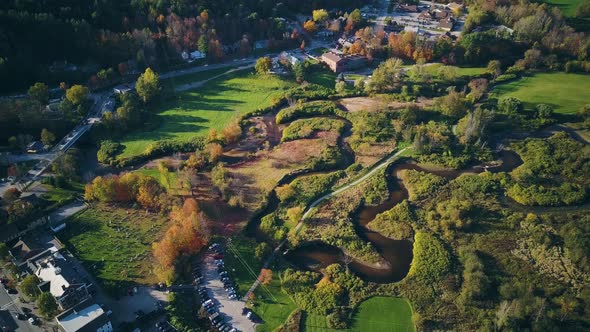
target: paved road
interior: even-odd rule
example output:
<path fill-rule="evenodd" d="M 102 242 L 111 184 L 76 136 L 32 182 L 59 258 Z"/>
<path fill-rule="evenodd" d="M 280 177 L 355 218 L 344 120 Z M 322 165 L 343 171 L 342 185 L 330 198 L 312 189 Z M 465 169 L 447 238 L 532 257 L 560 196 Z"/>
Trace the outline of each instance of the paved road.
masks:
<path fill-rule="evenodd" d="M 21 305 L 18 299 L 18 294 L 13 296 L 13 295 L 8 294 L 3 286 L 0 286 L 0 306 L 3 311 L 0 318 L 3 324 L 8 324 L 8 327 L 16 328 L 16 331 L 31 332 L 38 332 L 45 331 L 41 328 L 36 326 L 32 326 L 28 321 L 22 321 L 15 318 L 15 313 L 23 313 L 20 307 Z M 6 313 L 6 310 L 10 314 L 10 318 Z"/>
<path fill-rule="evenodd" d="M 87 205 L 81 201 L 77 201 L 62 207 L 55 211 L 50 214 L 49 217 L 50 222 L 58 222 L 64 220 L 69 217 L 85 209 L 86 209 Z"/>
<path fill-rule="evenodd" d="M 402 154 L 411 147 L 407 147 L 400 150 L 388 158 L 382 161 L 371 169 L 370 171 L 360 178 L 333 191 L 317 199 L 306 208 L 305 212 L 295 228 L 294 232 L 297 233 L 301 228 L 308 217 L 314 212 L 316 207 L 321 203 L 341 193 L 362 183 L 368 179 L 381 169 L 387 166 L 397 159 Z M 264 262 L 262 269 L 266 269 L 288 240 L 289 239 L 284 239 L 273 251 L 269 258 Z M 248 299 L 249 295 L 258 287 L 260 283 L 259 279 L 257 279 L 250 288 L 243 298 L 243 300 Z"/>
<path fill-rule="evenodd" d="M 207 289 L 208 294 L 218 307 L 219 311 L 223 313 L 225 321 L 240 331 L 247 332 L 254 332 L 255 330 L 254 325 L 247 317 L 242 315 L 242 311 L 245 306 L 245 300 L 230 300 L 227 293 L 223 287 L 223 283 L 222 283 L 212 256 L 208 254 L 203 261 L 202 270 L 202 274 L 205 280 L 205 286 Z"/>

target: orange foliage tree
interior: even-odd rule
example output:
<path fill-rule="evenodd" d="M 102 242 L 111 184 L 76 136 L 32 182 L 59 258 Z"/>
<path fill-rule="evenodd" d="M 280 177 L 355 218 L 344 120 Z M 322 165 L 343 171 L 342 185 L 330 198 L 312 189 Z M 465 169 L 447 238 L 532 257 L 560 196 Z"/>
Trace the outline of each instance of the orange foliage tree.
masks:
<path fill-rule="evenodd" d="M 157 210 L 163 208 L 165 192 L 164 188 L 152 177 L 140 174 L 132 173 L 126 173 L 120 176 L 97 177 L 90 183 L 85 186 L 85 199 L 89 201 L 112 202 L 116 202 L 120 203 L 136 201 L 145 208 Z"/>
<path fill-rule="evenodd" d="M 304 30 L 309 33 L 315 33 L 317 30 L 318 29 L 314 21 L 310 20 L 304 22 L 303 27 Z"/>
<path fill-rule="evenodd" d="M 272 270 L 268 269 L 261 269 L 260 276 L 259 274 L 258 280 L 264 285 L 268 285 L 272 281 L 272 277 L 273 275 Z"/>
<path fill-rule="evenodd" d="M 180 256 L 185 255 L 192 255 L 197 253 L 204 247 L 206 240 L 201 231 L 200 233 L 200 212 L 196 200 L 190 198 L 184 201 L 183 207 L 173 207 L 170 217 L 172 224 L 166 232 L 164 236 L 160 241 L 153 244 L 153 254 L 159 266 L 156 270 L 162 272 L 158 274 L 167 278 L 173 277 L 174 273 L 169 273 L 175 269 L 175 264 Z"/>

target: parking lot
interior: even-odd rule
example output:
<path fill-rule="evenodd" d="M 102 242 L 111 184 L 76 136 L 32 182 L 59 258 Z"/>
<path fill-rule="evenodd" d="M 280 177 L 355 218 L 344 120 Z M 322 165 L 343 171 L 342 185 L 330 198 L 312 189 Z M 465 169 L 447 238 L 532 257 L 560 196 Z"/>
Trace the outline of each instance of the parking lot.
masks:
<path fill-rule="evenodd" d="M 204 258 L 200 270 L 196 276 L 199 282 L 199 292 L 204 301 L 203 306 L 207 308 L 210 319 L 214 327 L 220 327 L 219 331 L 254 331 L 256 318 L 245 306 L 245 302 L 238 297 L 233 288 L 234 284 L 230 279 L 225 268 L 223 260 L 223 251 L 219 245 L 213 245 Z"/>

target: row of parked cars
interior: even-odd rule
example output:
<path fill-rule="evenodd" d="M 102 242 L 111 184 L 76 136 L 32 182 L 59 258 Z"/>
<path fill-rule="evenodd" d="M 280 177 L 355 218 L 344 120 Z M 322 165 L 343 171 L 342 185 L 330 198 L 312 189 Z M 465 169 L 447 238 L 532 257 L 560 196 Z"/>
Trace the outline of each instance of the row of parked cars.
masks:
<path fill-rule="evenodd" d="M 205 287 L 200 285 L 204 280 L 202 276 L 199 268 L 195 268 L 193 271 L 194 284 L 198 285 L 197 290 L 201 299 L 202 303 L 202 307 L 206 310 L 210 320 L 213 327 L 222 332 L 237 332 L 238 330 L 232 327 L 231 324 L 225 322 L 223 315 L 218 309 L 217 306 L 210 297 Z M 218 259 L 223 257 L 223 248 L 218 244 L 213 244 L 209 249 L 215 251 L 215 256 Z"/>
<path fill-rule="evenodd" d="M 228 295 L 231 300 L 235 300 L 238 298 L 237 295 L 234 282 L 231 279 L 225 267 L 224 257 L 224 253 L 223 249 L 220 244 L 216 243 L 211 245 L 210 249 L 215 253 L 213 257 L 215 263 L 217 267 L 217 272 L 219 275 L 221 281 L 223 282 L 224 288 Z"/>

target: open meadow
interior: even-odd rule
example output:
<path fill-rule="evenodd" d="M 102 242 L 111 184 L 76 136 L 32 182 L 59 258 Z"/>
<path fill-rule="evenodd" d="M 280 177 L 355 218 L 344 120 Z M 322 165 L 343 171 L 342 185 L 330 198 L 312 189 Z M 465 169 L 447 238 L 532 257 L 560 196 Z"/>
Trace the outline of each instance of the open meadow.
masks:
<path fill-rule="evenodd" d="M 588 91 L 590 91 L 590 75 L 565 73 L 537 73 L 515 81 L 497 86 L 493 89 L 492 94 L 498 98 L 509 97 L 515 97 L 525 102 L 527 108 L 532 108 L 538 104 L 547 104 L 553 107 L 556 113 L 565 114 L 574 114 L 579 111 L 581 107 L 589 103 L 588 96 Z"/>
<path fill-rule="evenodd" d="M 96 277 L 105 289 L 112 294 L 120 294 L 129 286 L 135 284 L 150 284 L 158 281 L 152 272 L 153 262 L 151 251 L 152 242 L 163 234 L 166 217 L 139 210 L 122 208 L 109 205 L 97 205 L 86 210 L 69 219 L 66 229 L 60 233 L 59 239 L 64 242 L 70 251 L 82 261 L 89 273 Z"/>
<path fill-rule="evenodd" d="M 345 331 L 372 332 L 411 332 L 416 331 L 412 322 L 412 310 L 407 300 L 400 298 L 378 296 L 363 301 L 358 307 L 352 318 L 352 324 L 351 328 Z M 332 329 L 328 328 L 325 317 L 314 314 L 304 314 L 303 331 L 307 332 L 314 332 L 335 331 Z"/>
<path fill-rule="evenodd" d="M 135 131 L 123 138 L 120 143 L 124 145 L 124 149 L 120 157 L 131 157 L 142 153 L 149 144 L 161 140 L 168 139 L 187 140 L 199 136 L 206 135 L 211 128 L 221 130 L 231 121 L 244 113 L 269 106 L 274 98 L 278 97 L 287 89 L 295 86 L 295 84 L 274 76 L 260 77 L 254 74 L 252 70 L 242 70 L 214 80 L 202 87 L 195 90 L 178 93 L 173 100 L 164 102 L 157 112 L 157 125 L 155 129 L 147 131 Z"/>

